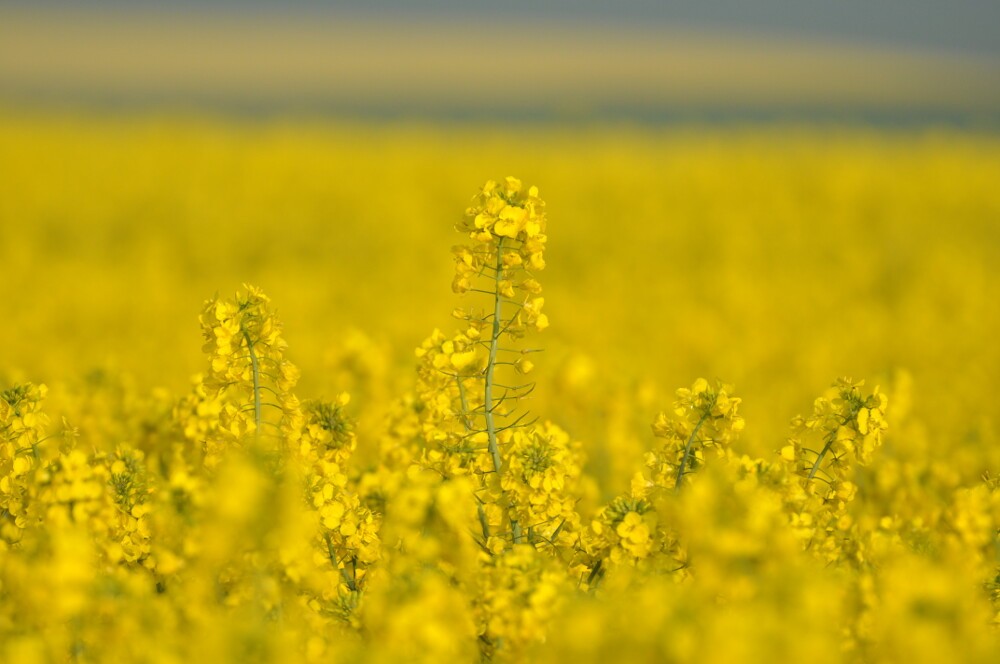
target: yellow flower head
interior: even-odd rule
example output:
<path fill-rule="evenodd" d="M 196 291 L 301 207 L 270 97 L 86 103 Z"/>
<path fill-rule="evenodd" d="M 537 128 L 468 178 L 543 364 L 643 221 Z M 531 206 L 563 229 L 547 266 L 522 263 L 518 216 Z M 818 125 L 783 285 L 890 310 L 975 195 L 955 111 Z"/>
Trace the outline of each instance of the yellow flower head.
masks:
<path fill-rule="evenodd" d="M 548 326 L 547 317 L 540 311 L 544 300 L 539 295 L 542 290 L 534 275 L 545 267 L 544 252 L 546 242 L 544 202 L 539 197 L 537 187 L 525 187 L 517 178 L 509 177 L 501 182 L 488 181 L 474 198 L 463 219 L 456 227 L 460 232 L 467 233 L 471 244 L 454 247 L 456 271 L 452 289 L 458 294 L 477 288 L 477 281 L 486 284 L 483 289 L 493 292 L 521 307 L 507 331 L 518 336 L 528 326 L 541 330 Z"/>

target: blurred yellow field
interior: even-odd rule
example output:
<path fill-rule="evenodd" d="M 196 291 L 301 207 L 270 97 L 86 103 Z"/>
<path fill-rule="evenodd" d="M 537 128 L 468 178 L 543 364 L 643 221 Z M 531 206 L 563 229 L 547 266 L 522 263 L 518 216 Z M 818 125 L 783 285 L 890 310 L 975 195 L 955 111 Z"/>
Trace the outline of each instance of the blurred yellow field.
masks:
<path fill-rule="evenodd" d="M 223 661 L 425 660 L 736 661 L 751 660 L 988 661 L 997 651 L 996 621 L 1000 451 L 993 384 L 1000 375 L 1000 140 L 995 134 L 948 130 L 775 127 L 442 126 L 164 116 L 120 117 L 0 113 L 0 258 L 5 280 L 0 350 L 0 487 L 0 652 L 17 661 L 181 661 L 200 651 Z M 533 367 L 495 366 L 506 381 L 539 381 L 512 405 L 541 419 L 526 429 L 492 430 L 491 295 L 451 289 L 464 257 L 481 277 L 503 262 L 494 297 L 514 303 Z M 31 589 L 25 580 L 48 564 L 58 576 Z M 275 412 L 262 411 L 259 381 L 269 384 Z M 482 319 L 466 330 L 456 307 Z M 813 401 L 841 376 L 853 376 L 818 402 Z M 156 654 L 142 653 L 143 638 L 157 638 Z"/>
<path fill-rule="evenodd" d="M 231 293 L 245 280 L 266 288 L 288 327 L 291 357 L 303 367 L 306 387 L 329 394 L 339 390 L 326 364 L 354 329 L 384 347 L 394 387 L 409 384 L 413 348 L 459 304 L 449 289 L 454 231 L 473 183 L 511 172 L 539 185 L 550 207 L 553 229 L 545 293 L 553 324 L 545 334 L 541 372 L 551 377 L 572 357 L 588 357 L 600 383 L 650 381 L 665 389 L 701 374 L 723 377 L 766 404 L 757 418 L 763 451 L 780 438 L 788 418 L 834 375 L 845 374 L 889 380 L 900 369 L 914 376 L 922 415 L 938 432 L 962 430 L 963 437 L 982 426 L 968 414 L 988 415 L 981 387 L 999 372 L 996 252 L 1000 233 L 1000 144 L 994 136 L 943 132 L 811 131 L 797 128 L 696 130 L 421 128 L 221 122 L 171 119 L 125 121 L 6 116 L 0 137 L 4 175 L 2 259 L 8 270 L 8 324 L 0 329 L 6 369 L 50 383 L 105 366 L 128 372 L 144 387 L 180 387 L 202 366 L 195 319 L 201 302 L 214 292 Z"/>

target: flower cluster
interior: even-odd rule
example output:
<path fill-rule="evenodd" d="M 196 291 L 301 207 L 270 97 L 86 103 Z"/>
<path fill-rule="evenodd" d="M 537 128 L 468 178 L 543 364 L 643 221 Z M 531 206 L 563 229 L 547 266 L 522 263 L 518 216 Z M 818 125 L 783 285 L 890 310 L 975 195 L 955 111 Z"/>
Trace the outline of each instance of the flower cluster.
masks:
<path fill-rule="evenodd" d="M 9 545 L 20 540 L 21 534 L 27 523 L 30 494 L 32 489 L 28 480 L 29 471 L 37 466 L 39 455 L 38 445 L 44 438 L 48 419 L 41 409 L 41 405 L 47 393 L 47 386 L 28 384 L 14 386 L 0 393 L 0 547 Z"/>
<path fill-rule="evenodd" d="M 514 304 L 517 309 L 511 320 L 505 323 L 505 332 L 513 336 L 521 336 L 527 328 L 542 330 L 548 326 L 548 318 L 541 310 L 545 302 L 535 274 L 545 268 L 544 251 L 547 239 L 544 206 L 536 186 L 525 188 L 518 178 L 508 177 L 501 183 L 488 180 L 467 210 L 465 217 L 457 226 L 458 230 L 468 234 L 471 244 L 455 247 L 456 272 L 452 287 L 457 294 L 475 290 L 483 276 L 494 285 L 497 298 Z"/>
<path fill-rule="evenodd" d="M 550 422 L 513 431 L 504 446 L 507 462 L 501 482 L 501 487 L 509 498 L 515 519 L 526 528 L 526 541 L 539 546 L 567 547 L 578 529 L 580 518 L 577 512 L 583 461 L 579 444 L 571 442 L 567 433 Z"/>
<path fill-rule="evenodd" d="M 316 510 L 320 526 L 317 538 L 317 549 L 325 553 L 328 563 L 342 574 L 344 584 L 351 592 L 356 592 L 363 582 L 368 567 L 380 557 L 379 531 L 381 516 L 363 504 L 357 489 L 349 485 L 346 465 L 356 444 L 352 430 L 354 425 L 343 410 L 350 398 L 344 393 L 333 403 L 317 401 L 306 403 L 303 433 L 300 438 L 299 461 L 305 474 L 306 490 L 310 506 Z"/>
<path fill-rule="evenodd" d="M 856 534 L 855 523 L 848 507 L 857 495 L 858 487 L 853 478 L 853 464 L 866 465 L 871 459 L 874 451 L 881 445 L 883 433 L 887 427 L 886 418 L 887 397 L 876 388 L 868 396 L 862 393 L 863 382 L 856 383 L 842 377 L 827 394 L 815 401 L 812 416 L 798 417 L 793 421 L 794 434 L 779 452 L 790 476 L 786 499 L 793 526 L 808 547 L 832 561 L 851 559 L 858 563 L 866 563 L 866 555 Z"/>
<path fill-rule="evenodd" d="M 604 567 L 626 564 L 634 566 L 650 557 L 657 543 L 658 527 L 658 516 L 650 500 L 624 495 L 616 498 L 598 512 L 590 526 L 581 539 L 581 547 L 589 557 L 587 568 L 589 572 L 588 584 L 597 580 Z"/>
<path fill-rule="evenodd" d="M 547 628 L 566 596 L 569 585 L 567 576 L 545 556 L 538 553 L 532 545 L 516 545 L 500 555 L 490 557 L 480 570 L 475 606 L 479 620 L 483 655 L 489 658 L 500 658 L 504 661 L 520 661 L 530 646 L 544 642 L 548 632 Z"/>
<path fill-rule="evenodd" d="M 714 449 L 721 457 L 729 452 L 730 445 L 744 428 L 744 420 L 737 414 L 740 399 L 731 396 L 732 387 L 718 383 L 711 385 L 706 379 L 699 379 L 689 388 L 678 389 L 672 413 L 661 412 L 652 426 L 654 435 L 665 441 L 647 455 L 647 465 L 650 475 L 648 486 L 670 489 L 679 488 L 687 475 L 703 465 L 705 451 Z"/>
<path fill-rule="evenodd" d="M 203 349 L 209 360 L 209 369 L 204 379 L 204 390 L 196 389 L 190 405 L 199 414 L 207 409 L 218 421 L 217 436 L 204 441 L 210 457 L 218 451 L 217 444 L 245 442 L 250 436 L 274 436 L 276 429 L 287 435 L 298 430 L 301 423 L 300 403 L 291 392 L 300 377 L 300 371 L 283 357 L 287 344 L 282 336 L 282 328 L 270 307 L 270 299 L 255 286 L 248 285 L 232 299 L 214 298 L 206 301 L 200 319 L 205 342 Z M 266 411 L 265 407 L 276 410 L 277 419 Z"/>
<path fill-rule="evenodd" d="M 417 377 L 417 392 L 421 433 L 420 455 L 424 464 L 448 477 L 470 473 L 487 473 L 493 466 L 487 450 L 487 432 L 475 430 L 483 412 L 483 374 L 486 356 L 479 342 L 479 332 L 474 326 L 449 338 L 437 330 L 415 351 L 418 360 Z"/>
<path fill-rule="evenodd" d="M 456 247 L 455 293 L 481 293 L 490 299 L 482 309 L 455 309 L 454 316 L 465 323 L 465 328 L 450 338 L 437 330 L 418 349 L 417 413 L 421 465 L 449 478 L 468 474 L 475 478 L 481 546 L 495 555 L 512 544 L 564 538 L 570 534 L 566 523 L 575 523 L 572 486 L 580 473 L 580 463 L 570 449 L 566 435 L 551 425 L 538 426 L 517 408 L 535 385 L 518 380 L 534 368 L 528 355 L 538 349 L 520 348 L 513 344 L 531 330 L 541 330 L 548 326 L 536 273 L 544 268 L 545 224 L 544 204 L 535 187 L 524 188 L 520 181 L 510 176 L 501 184 L 489 180 L 473 200 L 457 230 L 468 234 L 471 244 Z"/>

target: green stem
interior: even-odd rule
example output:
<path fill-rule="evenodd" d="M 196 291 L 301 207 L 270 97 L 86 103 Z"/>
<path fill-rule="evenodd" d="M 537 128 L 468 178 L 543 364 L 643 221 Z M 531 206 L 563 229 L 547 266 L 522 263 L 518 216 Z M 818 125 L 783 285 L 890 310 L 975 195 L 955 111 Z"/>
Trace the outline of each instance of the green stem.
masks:
<path fill-rule="evenodd" d="M 598 579 L 602 569 L 603 564 L 603 560 L 598 560 L 588 577 L 587 583 L 590 588 L 594 588 L 594 582 Z"/>
<path fill-rule="evenodd" d="M 679 490 L 683 480 L 685 468 L 689 460 L 693 446 L 693 443 L 699 431 L 709 414 L 709 408 L 703 413 L 689 437 L 685 447 L 684 453 L 680 464 L 675 482 L 675 490 Z"/>
<path fill-rule="evenodd" d="M 482 504 L 477 504 L 477 512 L 485 542 L 488 547 L 488 542 L 490 535 L 489 524 L 484 510 Z"/>
<path fill-rule="evenodd" d="M 324 533 L 324 538 L 327 546 L 328 558 L 333 566 L 338 569 L 345 583 L 351 591 L 357 591 L 357 586 L 355 581 L 346 569 L 346 565 L 342 567 L 339 562 L 335 553 L 332 541 L 328 533 Z"/>
<path fill-rule="evenodd" d="M 259 433 L 262 421 L 261 389 L 260 380 L 260 372 L 259 361 L 252 341 L 248 332 L 244 329 L 244 335 L 248 348 L 252 371 L 255 431 L 255 436 L 259 437 Z"/>
<path fill-rule="evenodd" d="M 458 375 L 456 377 L 456 381 L 459 393 L 462 412 L 461 415 L 467 431 L 471 431 L 472 427 L 472 423 L 469 411 L 468 404 L 463 383 L 462 376 Z"/>
<path fill-rule="evenodd" d="M 816 460 L 813 465 L 807 478 L 807 484 L 812 480 L 818 471 L 821 463 L 831 448 L 836 439 L 837 433 L 839 426 L 843 426 L 855 419 L 857 415 L 857 408 L 853 408 L 851 412 L 842 420 L 836 429 L 831 430 L 825 442 L 824 446 L 819 453 Z"/>
<path fill-rule="evenodd" d="M 807 484 L 812 480 L 818 471 L 821 464 L 825 456 L 831 448 L 836 436 L 835 430 L 827 439 L 824 446 L 819 453 L 807 477 Z"/>
<path fill-rule="evenodd" d="M 472 422 L 468 410 L 468 405 L 461 376 L 456 376 L 456 380 L 458 387 L 460 397 L 462 412 L 462 417 L 468 431 L 472 430 Z M 490 535 L 490 532 L 487 518 L 481 502 L 477 502 L 477 512 L 482 531 L 484 538 L 484 546 L 487 546 Z"/>
<path fill-rule="evenodd" d="M 500 290 L 500 284 L 503 273 L 503 246 L 504 238 L 500 237 L 497 242 L 496 257 L 496 269 L 494 275 L 494 308 L 488 362 L 486 368 L 484 386 L 484 406 L 489 450 L 492 460 L 494 469 L 498 477 L 502 482 L 502 458 L 499 450 L 496 427 L 493 414 L 493 405 L 492 394 L 497 354 L 501 332 L 501 321 L 503 300 Z M 514 544 L 520 544 L 522 536 L 520 525 L 510 512 L 508 505 L 508 514 L 511 522 Z"/>

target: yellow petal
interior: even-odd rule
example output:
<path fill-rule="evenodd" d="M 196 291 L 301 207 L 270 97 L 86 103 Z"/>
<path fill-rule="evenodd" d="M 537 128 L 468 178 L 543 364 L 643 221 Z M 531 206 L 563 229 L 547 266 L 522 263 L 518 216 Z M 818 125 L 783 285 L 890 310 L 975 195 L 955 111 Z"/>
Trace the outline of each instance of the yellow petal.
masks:
<path fill-rule="evenodd" d="M 452 354 L 450 359 L 453 366 L 457 369 L 463 369 L 475 361 L 476 355 L 475 350 L 468 350 L 470 351 L 461 352 Z"/>

